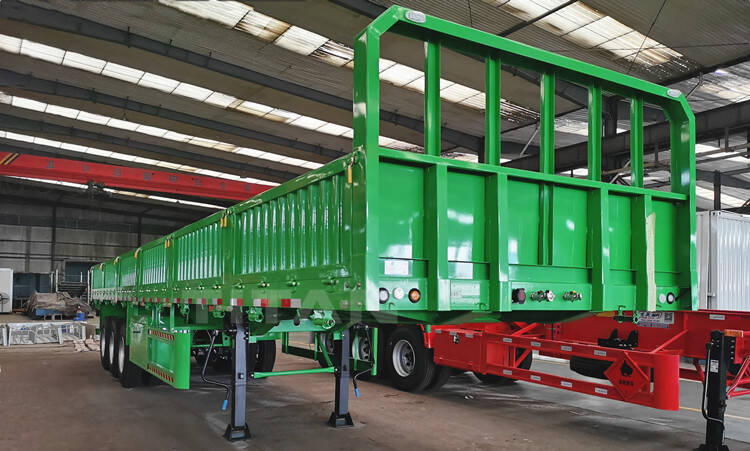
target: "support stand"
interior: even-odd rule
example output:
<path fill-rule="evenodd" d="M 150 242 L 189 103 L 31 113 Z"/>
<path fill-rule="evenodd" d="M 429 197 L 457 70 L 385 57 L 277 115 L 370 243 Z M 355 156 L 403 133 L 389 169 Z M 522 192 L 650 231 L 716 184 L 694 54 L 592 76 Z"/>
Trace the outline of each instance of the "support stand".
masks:
<path fill-rule="evenodd" d="M 350 427 L 354 425 L 353 421 L 348 408 L 349 393 L 350 373 L 350 352 L 351 348 L 350 339 L 350 329 L 345 329 L 341 335 L 341 340 L 334 341 L 334 352 L 336 369 L 335 374 L 335 402 L 334 409 L 328 421 L 328 425 L 335 428 L 346 427 Z"/>
<path fill-rule="evenodd" d="M 703 416 L 707 420 L 705 442 L 699 447 L 699 451 L 729 451 L 728 446 L 724 444 L 724 432 L 725 426 L 724 421 L 727 397 L 726 393 L 728 364 L 733 355 L 734 343 L 735 338 L 729 337 L 719 331 L 711 331 L 711 340 L 707 345 L 706 378 L 704 384 L 704 401 L 706 405 L 702 410 Z"/>
<path fill-rule="evenodd" d="M 246 396 L 247 374 L 247 331 L 241 311 L 240 307 L 235 307 L 232 312 L 232 323 L 236 331 L 234 343 L 233 362 L 233 371 L 231 401 L 231 423 L 227 426 L 224 436 L 227 440 L 232 441 L 246 440 L 251 437 L 248 426 L 246 422 Z"/>

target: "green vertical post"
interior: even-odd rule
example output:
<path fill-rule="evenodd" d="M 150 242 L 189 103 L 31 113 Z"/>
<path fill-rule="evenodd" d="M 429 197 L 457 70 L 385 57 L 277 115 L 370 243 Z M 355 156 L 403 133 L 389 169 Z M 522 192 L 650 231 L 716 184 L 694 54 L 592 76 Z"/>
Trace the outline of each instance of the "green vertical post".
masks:
<path fill-rule="evenodd" d="M 643 99 L 639 97 L 635 97 L 631 99 L 630 108 L 630 117 L 631 121 L 630 136 L 630 151 L 631 181 L 631 185 L 635 187 L 643 187 L 644 165 L 643 118 Z"/>
<path fill-rule="evenodd" d="M 589 207 L 589 231 L 590 242 L 592 299 L 591 310 L 596 311 L 608 310 L 605 306 L 607 299 L 606 289 L 610 271 L 609 192 L 606 186 L 599 189 L 591 190 L 588 197 Z"/>
<path fill-rule="evenodd" d="M 540 106 L 540 172 L 548 174 L 554 174 L 555 170 L 554 153 L 554 138 L 555 130 L 554 126 L 555 114 L 555 74 L 551 72 L 542 73 L 541 85 Z"/>
<path fill-rule="evenodd" d="M 501 216 L 509 211 L 508 196 L 508 179 L 507 174 L 494 174 L 487 178 L 486 203 L 487 208 L 486 251 L 490 269 L 489 292 L 489 310 L 494 311 L 511 311 L 508 252 L 508 218 Z"/>
<path fill-rule="evenodd" d="M 655 261 L 655 214 L 653 210 L 652 195 L 640 195 L 632 199 L 631 222 L 632 231 L 631 240 L 631 252 L 635 274 L 636 297 L 635 304 L 636 309 L 640 311 L 654 311 L 656 306 Z"/>
<path fill-rule="evenodd" d="M 601 88 L 598 84 L 594 83 L 589 86 L 588 93 L 588 180 L 601 181 L 601 163 L 602 157 L 601 153 L 602 129 L 602 92 Z"/>
<path fill-rule="evenodd" d="M 440 59 L 441 53 L 440 44 L 435 41 L 425 41 L 425 64 L 424 126 L 424 138 L 425 154 L 437 156 L 441 155 L 441 109 L 440 86 Z"/>
<path fill-rule="evenodd" d="M 486 106 L 485 113 L 485 163 L 492 165 L 500 165 L 501 139 L 501 65 L 499 57 L 495 55 L 488 55 L 485 60 L 485 68 L 486 72 L 485 83 Z"/>
<path fill-rule="evenodd" d="M 427 308 L 433 311 L 442 311 L 450 309 L 450 281 L 448 277 L 448 244 L 446 232 L 447 222 L 447 166 L 443 164 L 437 164 L 426 169 L 425 177 L 425 231 L 424 242 L 431 243 L 425 250 L 425 256 L 427 260 L 427 277 L 428 281 Z"/>

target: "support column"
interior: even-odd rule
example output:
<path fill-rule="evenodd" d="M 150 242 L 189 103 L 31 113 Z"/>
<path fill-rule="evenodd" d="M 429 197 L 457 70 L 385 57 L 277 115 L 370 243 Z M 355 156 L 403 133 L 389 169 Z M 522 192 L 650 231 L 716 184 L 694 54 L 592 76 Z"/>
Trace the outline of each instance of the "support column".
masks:
<path fill-rule="evenodd" d="M 713 206 L 714 210 L 721 210 L 722 206 L 721 201 L 721 191 L 722 179 L 720 170 L 715 170 L 714 173 L 713 187 L 714 189 L 714 202 Z"/>
<path fill-rule="evenodd" d="M 728 446 L 724 444 L 724 421 L 726 406 L 726 390 L 728 363 L 731 356 L 732 338 L 719 331 L 711 331 L 711 340 L 707 345 L 708 356 L 706 364 L 706 377 L 704 389 L 706 398 L 706 408 L 702 409 L 703 417 L 707 420 L 705 442 L 699 447 L 699 451 L 729 451 Z"/>
<path fill-rule="evenodd" d="M 335 376 L 335 402 L 334 409 L 328 421 L 328 425 L 335 428 L 353 426 L 353 421 L 348 408 L 349 393 L 350 373 L 350 328 L 341 332 L 341 340 L 334 341 L 334 352 L 336 369 Z"/>
<path fill-rule="evenodd" d="M 246 401 L 247 367 L 246 355 L 247 345 L 247 331 L 241 309 L 240 307 L 235 307 L 231 314 L 232 324 L 236 330 L 234 343 L 233 362 L 233 369 L 231 401 L 231 422 L 227 427 L 224 436 L 227 440 L 232 441 L 246 440 L 251 437 L 248 426 L 246 422 Z"/>

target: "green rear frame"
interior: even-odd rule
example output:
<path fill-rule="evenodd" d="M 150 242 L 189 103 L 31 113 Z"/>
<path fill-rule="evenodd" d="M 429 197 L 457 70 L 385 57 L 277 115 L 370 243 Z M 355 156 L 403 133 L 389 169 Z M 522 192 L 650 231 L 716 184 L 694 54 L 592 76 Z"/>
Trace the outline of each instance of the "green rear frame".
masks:
<path fill-rule="evenodd" d="M 357 322 L 432 323 L 509 320 L 560 321 L 590 312 L 626 310 L 683 310 L 696 309 L 694 117 L 684 96 L 666 88 L 403 8 L 391 7 L 355 39 L 354 153 L 91 269 L 91 295 L 104 315 L 127 318 L 131 360 L 151 372 L 150 365 L 181 375 L 185 348 L 189 375 L 189 351 L 195 330 L 221 330 L 225 312 L 239 306 L 249 319 L 251 339 L 276 338 L 280 332 L 339 330 Z M 381 37 L 386 31 L 425 41 L 425 92 L 424 155 L 379 147 L 380 80 L 378 67 Z M 485 164 L 441 158 L 440 68 L 441 47 L 484 59 L 486 72 Z M 501 166 L 500 62 L 542 73 L 540 91 L 540 171 L 534 172 Z M 589 87 L 588 180 L 554 174 L 555 79 L 563 79 Z M 632 187 L 601 182 L 602 90 L 631 99 L 631 143 Z M 671 133 L 671 190 L 667 192 L 643 188 L 643 102 L 662 108 L 669 121 Z M 421 291 L 418 302 L 394 296 L 396 288 Z M 513 289 L 526 289 L 526 303 L 513 303 Z M 553 301 L 533 299 L 534 292 L 553 292 Z M 187 334 L 175 341 L 150 331 Z M 388 289 L 390 299 L 380 303 L 379 289 Z M 669 293 L 676 295 L 673 303 L 659 302 Z M 182 389 L 186 384 L 163 379 Z"/>

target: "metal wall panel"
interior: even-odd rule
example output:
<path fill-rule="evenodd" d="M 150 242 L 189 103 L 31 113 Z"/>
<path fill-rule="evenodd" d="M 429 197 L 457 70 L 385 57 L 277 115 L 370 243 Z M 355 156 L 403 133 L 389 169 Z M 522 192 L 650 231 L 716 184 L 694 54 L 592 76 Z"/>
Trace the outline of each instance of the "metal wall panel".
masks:
<path fill-rule="evenodd" d="M 698 212 L 697 231 L 698 273 L 699 285 L 699 306 L 703 308 L 738 311 L 750 311 L 750 278 L 747 273 L 750 269 L 750 216 L 723 211 Z"/>

